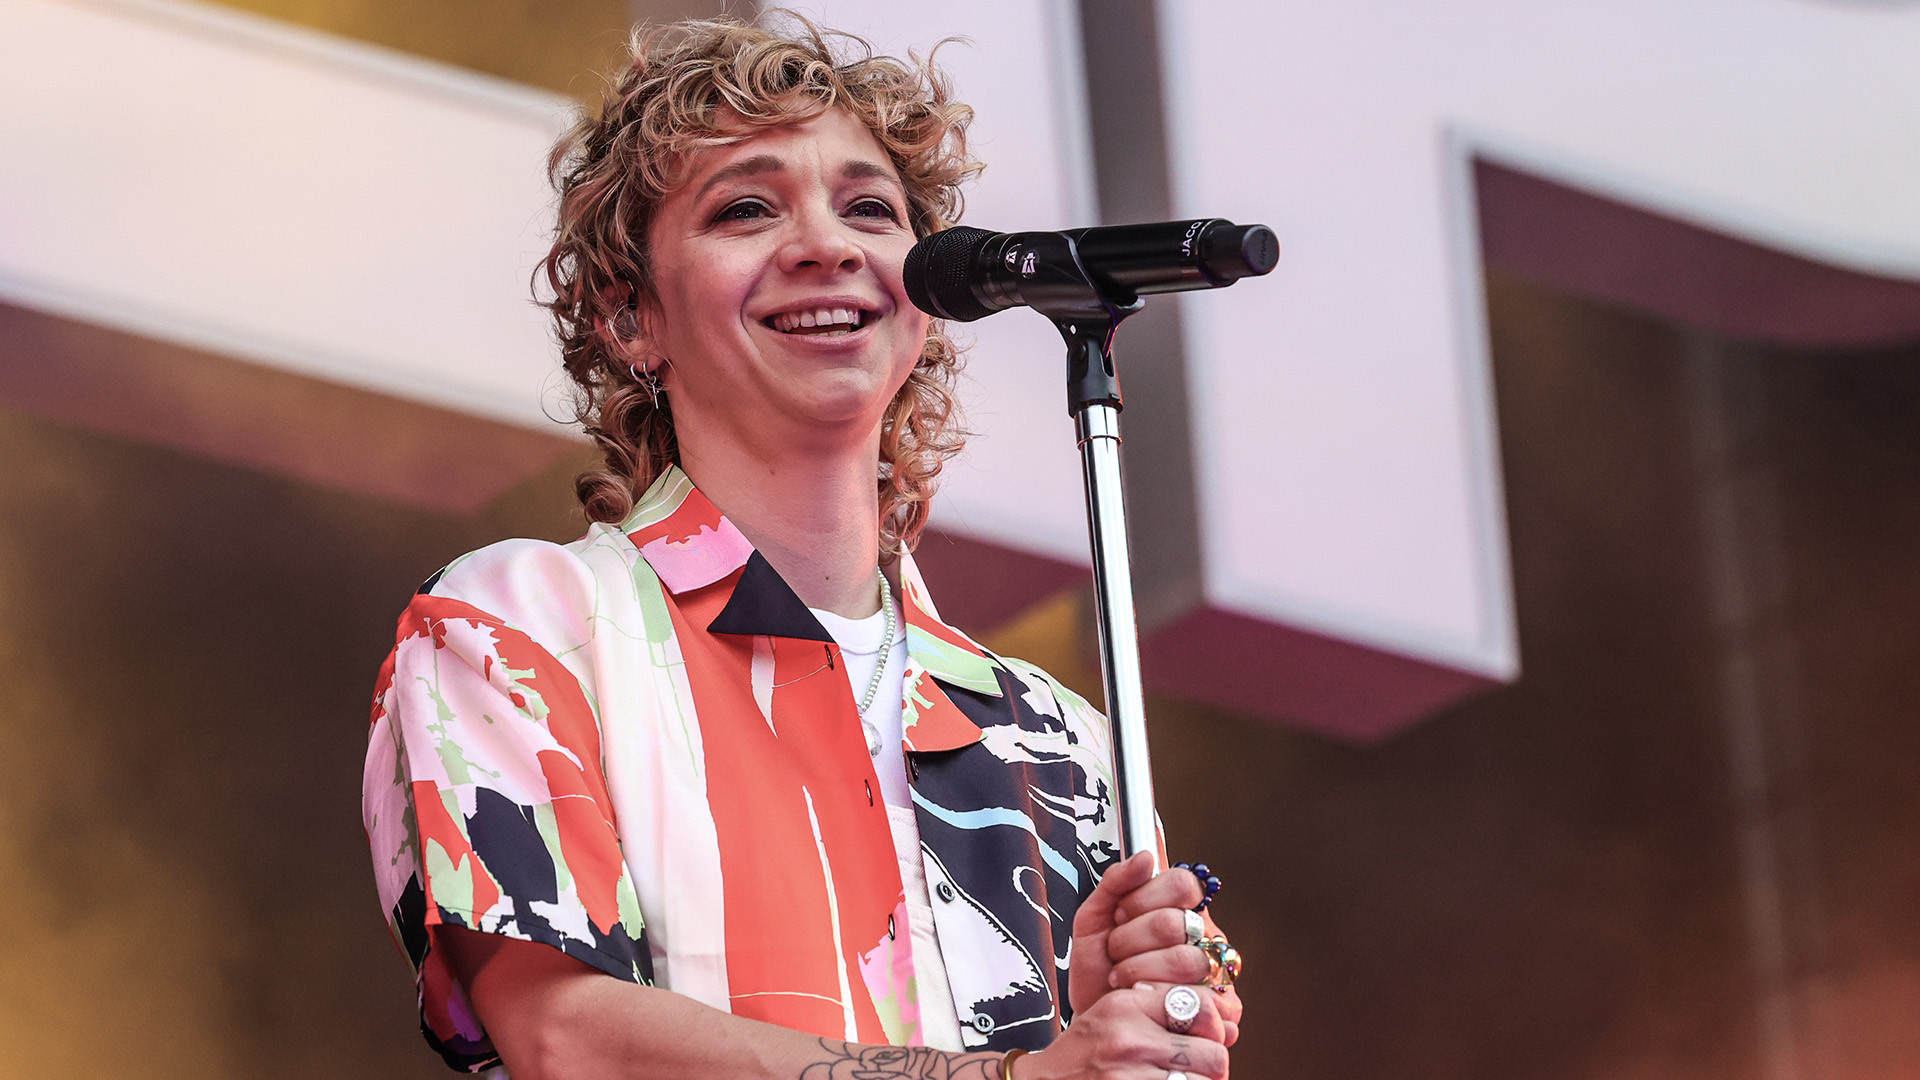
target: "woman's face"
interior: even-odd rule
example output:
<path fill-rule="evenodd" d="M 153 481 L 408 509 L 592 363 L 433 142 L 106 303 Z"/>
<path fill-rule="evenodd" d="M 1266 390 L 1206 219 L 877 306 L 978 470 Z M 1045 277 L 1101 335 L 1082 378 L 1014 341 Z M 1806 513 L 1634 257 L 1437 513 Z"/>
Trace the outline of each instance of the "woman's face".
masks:
<path fill-rule="evenodd" d="M 661 368 L 683 447 L 702 438 L 726 437 L 778 453 L 795 439 L 870 442 L 888 405 L 920 355 L 929 320 L 906 299 L 901 266 L 915 239 L 908 224 L 905 191 L 887 155 L 864 125 L 842 109 L 832 109 L 807 123 L 769 130 L 736 144 L 708 149 L 696 156 L 688 183 L 662 201 L 649 232 L 657 303 L 643 321 L 647 343 L 669 363 Z"/>

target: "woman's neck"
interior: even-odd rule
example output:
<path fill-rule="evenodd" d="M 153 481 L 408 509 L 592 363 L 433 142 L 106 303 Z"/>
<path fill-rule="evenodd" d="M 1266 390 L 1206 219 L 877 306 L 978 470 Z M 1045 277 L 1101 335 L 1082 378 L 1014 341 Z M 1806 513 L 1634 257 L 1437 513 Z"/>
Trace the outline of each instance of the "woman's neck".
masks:
<path fill-rule="evenodd" d="M 736 440 L 680 440 L 681 467 L 697 487 L 730 520 L 807 605 L 849 618 L 864 618 L 879 610 L 879 590 L 874 574 L 878 558 L 877 430 L 865 446 L 851 445 L 804 453 L 757 454 Z"/>

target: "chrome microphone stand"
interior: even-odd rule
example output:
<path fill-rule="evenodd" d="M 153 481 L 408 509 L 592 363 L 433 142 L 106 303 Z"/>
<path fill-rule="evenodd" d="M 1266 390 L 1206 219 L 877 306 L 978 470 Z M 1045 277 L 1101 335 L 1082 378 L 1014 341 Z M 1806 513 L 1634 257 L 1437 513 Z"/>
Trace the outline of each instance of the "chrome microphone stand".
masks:
<path fill-rule="evenodd" d="M 1100 665 L 1112 737 L 1123 855 L 1130 856 L 1141 850 L 1152 851 L 1157 865 L 1159 842 L 1150 762 L 1121 463 L 1120 402 L 1111 353 L 1111 325 L 1099 340 L 1077 323 L 1060 327 L 1074 353 L 1070 363 L 1070 390 L 1085 484 L 1096 600 Z M 1082 371 L 1099 373 L 1090 379 Z"/>
<path fill-rule="evenodd" d="M 1158 861 L 1158 829 L 1149 753 L 1121 462 L 1119 416 L 1122 404 L 1111 345 L 1119 322 L 1144 308 L 1142 297 L 1120 285 L 1099 280 L 1085 270 L 1071 234 L 1023 233 L 1021 301 L 1052 320 L 1067 345 L 1068 407 L 1075 420 L 1083 468 L 1094 575 L 1099 649 L 1107 714 L 1112 734 L 1114 769 L 1123 856 L 1149 850 Z"/>

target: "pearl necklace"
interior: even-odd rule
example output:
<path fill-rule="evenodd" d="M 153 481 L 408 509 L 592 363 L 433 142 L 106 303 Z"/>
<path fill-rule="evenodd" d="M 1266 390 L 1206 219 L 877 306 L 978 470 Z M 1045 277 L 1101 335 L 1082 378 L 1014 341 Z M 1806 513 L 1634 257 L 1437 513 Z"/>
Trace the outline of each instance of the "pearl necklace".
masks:
<path fill-rule="evenodd" d="M 867 718 L 889 662 L 896 632 L 896 617 L 889 583 L 882 572 L 877 570 L 881 592 L 881 604 L 884 615 L 884 636 L 876 657 L 874 670 L 859 706 L 859 713 L 870 755 L 877 758 L 882 748 L 879 732 Z"/>

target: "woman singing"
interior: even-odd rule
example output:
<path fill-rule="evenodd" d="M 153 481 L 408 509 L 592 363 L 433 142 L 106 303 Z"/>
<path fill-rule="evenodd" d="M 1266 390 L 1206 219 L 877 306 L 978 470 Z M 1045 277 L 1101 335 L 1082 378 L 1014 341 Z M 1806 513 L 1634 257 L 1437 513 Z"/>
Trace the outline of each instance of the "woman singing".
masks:
<path fill-rule="evenodd" d="M 644 35 L 596 118 L 581 121 L 553 152 L 560 224 L 544 268 L 568 373 L 606 465 L 577 482 L 590 529 L 572 544 L 508 540 L 464 557 L 427 581 L 405 613 L 376 691 L 363 805 L 383 906 L 417 973 L 424 1033 L 451 1065 L 475 1071 L 503 1060 L 515 1078 L 1102 1078 L 1225 1077 L 1241 1011 L 1217 931 L 1197 910 L 1211 895 L 1204 868 L 1153 875 L 1150 858 L 1119 861 L 1107 728 L 1099 713 L 1033 666 L 992 654 L 941 621 L 910 557 L 941 462 L 959 448 L 949 392 L 959 359 L 942 331 L 906 300 L 901 263 L 916 240 L 957 217 L 969 114 L 931 67 L 857 54 L 838 61 L 811 26 L 792 38 L 734 22 L 694 22 Z"/>

